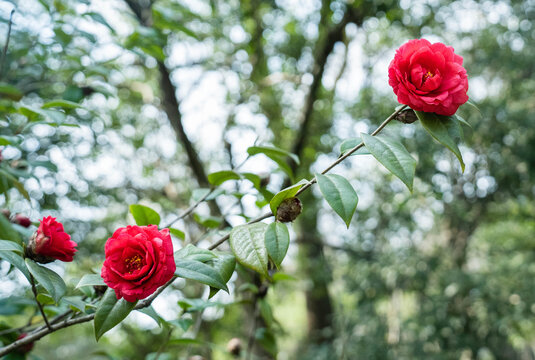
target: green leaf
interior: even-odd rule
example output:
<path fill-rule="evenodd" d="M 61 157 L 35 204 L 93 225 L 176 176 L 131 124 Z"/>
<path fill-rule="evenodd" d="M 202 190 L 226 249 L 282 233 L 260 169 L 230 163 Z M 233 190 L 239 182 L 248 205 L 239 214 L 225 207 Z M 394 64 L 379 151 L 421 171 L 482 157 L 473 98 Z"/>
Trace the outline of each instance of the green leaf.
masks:
<path fill-rule="evenodd" d="M 186 13 L 188 17 L 197 18 L 197 15 L 192 13 L 186 8 L 181 8 L 180 5 L 175 5 L 180 8 L 179 12 L 173 11 L 173 9 L 168 7 L 163 6 L 159 8 L 155 6 L 152 7 L 153 13 L 153 18 L 154 24 L 153 26 L 159 29 L 166 29 L 173 30 L 173 32 L 181 32 L 195 39 L 200 39 L 196 32 L 191 30 L 184 26 L 182 20 Z"/>
<path fill-rule="evenodd" d="M 217 256 L 209 261 L 208 264 L 216 270 L 220 275 L 225 284 L 229 281 L 234 271 L 236 263 L 236 260 L 234 256 L 229 254 L 218 254 Z M 213 296 L 220 290 L 211 286 L 209 298 L 213 297 Z"/>
<path fill-rule="evenodd" d="M 357 138 L 353 138 L 347 139 L 342 142 L 340 146 L 340 154 L 344 154 L 355 147 L 362 143 L 362 139 L 358 137 Z M 365 155 L 370 154 L 368 150 L 364 147 L 362 147 L 355 152 L 351 155 Z"/>
<path fill-rule="evenodd" d="M 13 241 L 5 240 L 0 240 L 0 251 L 12 251 L 17 252 L 22 254 L 23 252 L 23 247 Z"/>
<path fill-rule="evenodd" d="M 268 253 L 264 243 L 265 233 L 267 226 L 265 223 L 253 223 L 255 224 L 242 225 L 234 227 L 230 234 L 230 246 L 238 262 L 245 266 L 254 270 L 267 277 L 269 277 L 268 272 Z"/>
<path fill-rule="evenodd" d="M 17 144 L 19 143 L 21 138 L 18 136 L 9 136 L 3 135 L 5 136 L 0 136 L 0 146 L 8 145 L 13 144 Z"/>
<path fill-rule="evenodd" d="M 19 235 L 10 222 L 5 216 L 1 215 L 0 218 L 0 239 L 3 239 L 12 241 L 17 243 L 21 245 L 22 243 L 21 239 L 20 239 Z"/>
<path fill-rule="evenodd" d="M 385 137 L 376 137 L 363 133 L 361 135 L 366 147 L 375 158 L 391 172 L 401 180 L 409 189 L 412 193 L 413 183 L 416 165 L 416 161 L 409 153 L 401 143 Z"/>
<path fill-rule="evenodd" d="M 274 358 L 277 356 L 278 350 L 276 338 L 273 332 L 270 328 L 262 327 L 258 327 L 255 333 L 255 339 L 262 347 L 265 350 Z"/>
<path fill-rule="evenodd" d="M 290 157 L 298 166 L 300 162 L 298 156 L 290 152 L 281 149 L 276 147 L 268 146 L 252 146 L 247 149 L 248 154 L 252 156 L 260 153 L 264 154 L 270 158 L 283 158 Z"/>
<path fill-rule="evenodd" d="M 192 324 L 193 324 L 193 320 L 188 318 L 181 318 L 173 320 L 167 322 L 168 324 L 179 327 L 180 328 L 184 331 L 187 331 Z"/>
<path fill-rule="evenodd" d="M 100 302 L 94 318 L 94 327 L 96 340 L 98 341 L 102 335 L 114 327 L 127 317 L 127 316 L 134 308 L 137 302 L 128 302 L 122 298 L 117 300 L 115 292 L 113 289 L 109 288 L 104 295 Z"/>
<path fill-rule="evenodd" d="M 133 216 L 137 225 L 139 226 L 154 225 L 160 225 L 160 217 L 158 213 L 149 207 L 137 204 L 132 204 L 134 205 L 130 205 L 129 209 Z"/>
<path fill-rule="evenodd" d="M 277 163 L 280 169 L 283 170 L 293 181 L 293 173 L 292 169 L 287 162 L 288 157 L 292 159 L 296 164 L 299 164 L 299 159 L 296 155 L 281 149 L 275 147 L 265 146 L 252 146 L 247 149 L 248 154 L 252 156 L 258 154 L 264 154 L 276 163 Z"/>
<path fill-rule="evenodd" d="M 62 124 L 66 117 L 66 115 L 62 112 L 54 110 L 36 108 L 27 106 L 19 106 L 19 112 L 27 117 L 30 121 L 34 121 L 41 118 L 56 124 Z"/>
<path fill-rule="evenodd" d="M 28 193 L 24 187 L 24 185 L 14 176 L 8 172 L 1 169 L 0 170 L 0 174 L 10 183 L 23 195 L 26 200 L 30 201 L 30 198 Z"/>
<path fill-rule="evenodd" d="M 477 110 L 480 115 L 481 115 L 481 112 L 478 106 L 470 99 L 466 102 L 466 104 L 471 106 L 476 110 Z"/>
<path fill-rule="evenodd" d="M 20 100 L 23 96 L 22 92 L 17 88 L 9 84 L 5 83 L 1 82 L 3 83 L 0 83 L 0 98 L 4 97 L 16 101 Z"/>
<path fill-rule="evenodd" d="M 272 278 L 273 282 L 276 283 L 282 281 L 297 281 L 298 279 L 290 275 L 284 273 L 278 272 L 274 274 Z"/>
<path fill-rule="evenodd" d="M 222 221 L 221 219 L 216 217 L 210 216 L 203 216 L 196 213 L 194 213 L 193 216 L 194 220 L 201 225 L 208 228 L 218 228 L 220 225 Z"/>
<path fill-rule="evenodd" d="M 297 183 L 286 188 L 280 191 L 271 199 L 270 204 L 270 208 L 274 216 L 276 216 L 276 213 L 279 206 L 285 199 L 294 197 L 301 187 L 308 183 L 307 179 L 303 179 Z"/>
<path fill-rule="evenodd" d="M 82 15 L 84 16 L 88 16 L 92 18 L 95 21 L 109 28 L 112 33 L 115 33 L 115 31 L 106 21 L 102 15 L 96 12 L 88 12 Z"/>
<path fill-rule="evenodd" d="M 451 116 L 459 122 L 471 128 L 472 128 L 472 127 L 464 118 L 457 114 L 453 114 L 455 115 Z"/>
<path fill-rule="evenodd" d="M 32 166 L 36 167 L 40 166 L 44 167 L 52 172 L 56 172 L 58 171 L 57 164 L 56 166 L 53 162 L 44 160 L 45 161 L 36 160 L 32 160 L 27 162 Z"/>
<path fill-rule="evenodd" d="M 76 289 L 87 286 L 107 286 L 100 274 L 87 274 L 85 275 L 84 275 L 76 286 Z"/>
<path fill-rule="evenodd" d="M 83 301 L 81 297 L 64 297 L 61 301 L 67 304 L 72 308 L 77 311 L 81 312 L 85 312 L 86 303 Z"/>
<path fill-rule="evenodd" d="M 339 175 L 333 174 L 324 175 L 316 174 L 316 178 L 321 192 L 327 202 L 331 207 L 344 221 L 348 228 L 353 215 L 356 209 L 358 201 L 358 197 L 355 191 L 349 182 L 343 177 Z"/>
<path fill-rule="evenodd" d="M 224 306 L 225 304 L 214 302 L 206 301 L 200 298 L 189 299 L 185 298 L 176 303 L 186 312 L 191 313 L 201 311 L 209 307 Z"/>
<path fill-rule="evenodd" d="M 185 240 L 185 233 L 182 231 L 178 229 L 174 228 L 169 228 L 170 233 L 179 239 L 184 240 Z"/>
<path fill-rule="evenodd" d="M 158 326 L 161 327 L 163 320 L 154 309 L 152 306 L 147 307 L 136 310 L 150 317 L 154 320 L 155 320 Z"/>
<path fill-rule="evenodd" d="M 23 258 L 23 257 L 15 252 L 11 251 L 0 251 L 0 258 L 8 262 L 14 266 L 22 272 L 26 278 L 30 281 L 30 274 Z"/>
<path fill-rule="evenodd" d="M 175 259 L 178 258 L 203 262 L 206 262 L 216 257 L 216 256 L 212 251 L 205 249 L 199 248 L 189 243 L 188 245 L 181 249 L 175 252 Z"/>
<path fill-rule="evenodd" d="M 146 54 L 155 58 L 160 61 L 165 60 L 165 55 L 163 48 L 166 42 L 166 37 L 157 29 L 141 26 L 136 27 L 136 31 L 126 38 L 124 46 L 132 51 L 137 52 L 135 48 L 139 49 Z"/>
<path fill-rule="evenodd" d="M 276 265 L 279 268 L 287 252 L 289 245 L 290 241 L 288 229 L 286 225 L 282 223 L 278 222 L 274 222 L 269 224 L 265 233 L 265 246 L 267 250 L 268 254 L 271 259 Z"/>
<path fill-rule="evenodd" d="M 66 109 L 82 108 L 80 107 L 82 106 L 74 102 L 66 100 L 55 100 L 46 103 L 42 105 L 42 109 L 45 109 L 54 107 L 58 107 Z"/>
<path fill-rule="evenodd" d="M 228 292 L 228 289 L 225 283 L 217 271 L 208 265 L 199 261 L 179 258 L 175 259 L 176 267 L 175 274 L 180 277 L 197 281 L 215 288 L 222 289 Z"/>
<path fill-rule="evenodd" d="M 54 299 L 49 295 L 45 293 L 40 293 L 37 295 L 37 299 L 41 304 L 46 305 L 53 305 L 56 303 Z"/>
<path fill-rule="evenodd" d="M 258 305 L 260 312 L 260 314 L 264 320 L 267 326 L 268 327 L 272 327 L 274 320 L 273 313 L 271 307 L 265 298 L 260 298 L 258 301 Z"/>
<path fill-rule="evenodd" d="M 261 177 L 253 173 L 245 172 L 246 173 L 241 173 L 241 176 L 250 181 L 257 190 L 261 188 Z"/>
<path fill-rule="evenodd" d="M 457 121 L 453 121 L 451 117 L 424 112 L 416 111 L 415 112 L 418 118 L 421 122 L 424 128 L 433 138 L 453 152 L 461 164 L 462 172 L 464 172 L 465 166 L 462 156 L 457 144 L 461 137 L 461 131 L 459 123 Z"/>
<path fill-rule="evenodd" d="M 239 180 L 241 179 L 240 175 L 233 171 L 229 170 L 223 170 L 225 171 L 220 171 L 212 173 L 207 176 L 209 183 L 215 186 L 218 186 L 225 182 L 229 180 Z"/>
<path fill-rule="evenodd" d="M 57 274 L 53 271 L 45 267 L 39 265 L 31 259 L 26 258 L 25 262 L 28 269 L 38 283 L 43 286 L 50 296 L 51 296 L 57 304 L 66 291 L 66 286 L 62 278 Z"/>
<path fill-rule="evenodd" d="M 145 356 L 144 360 L 175 360 L 176 358 L 176 354 L 172 354 L 168 352 L 163 352 L 160 351 L 156 352 L 149 353 Z"/>

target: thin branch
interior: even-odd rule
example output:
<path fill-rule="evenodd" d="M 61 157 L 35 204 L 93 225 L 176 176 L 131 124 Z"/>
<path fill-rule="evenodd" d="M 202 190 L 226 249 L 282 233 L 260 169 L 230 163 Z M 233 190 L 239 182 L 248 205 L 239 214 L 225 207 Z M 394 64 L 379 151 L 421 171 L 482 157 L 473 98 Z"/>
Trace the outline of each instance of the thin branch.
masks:
<path fill-rule="evenodd" d="M 8 25 L 8 30 L 5 44 L 2 55 L 2 59 L 0 65 L 0 78 L 2 77 L 4 69 L 5 61 L 7 54 L 10 37 L 11 36 L 12 22 L 13 14 L 15 13 L 15 9 L 12 9 L 9 20 Z"/>
<path fill-rule="evenodd" d="M 186 133 L 182 121 L 182 115 L 176 93 L 176 86 L 172 83 L 171 74 L 164 61 L 159 60 L 157 61 L 160 78 L 160 86 L 162 94 L 162 106 L 173 129 L 178 139 L 185 151 L 191 169 L 200 187 L 209 187 L 209 183 L 207 177 L 204 167 L 193 144 Z M 147 7 L 140 5 L 139 2 L 132 0 L 125 0 L 125 2 L 133 13 L 141 25 L 151 27 L 152 23 L 150 8 L 152 3 Z M 208 204 L 212 213 L 218 216 L 222 213 L 215 201 L 210 201 Z"/>
<path fill-rule="evenodd" d="M 203 202 L 211 195 L 212 195 L 216 188 L 212 188 L 200 199 L 192 205 L 168 224 L 162 227 L 166 228 L 170 227 L 178 221 L 184 218 L 190 214 Z"/>
<path fill-rule="evenodd" d="M 34 313 L 31 315 L 26 324 L 26 325 L 16 328 L 5 329 L 5 330 L 0 331 L 0 336 L 11 333 L 16 332 L 25 332 L 25 330 L 29 328 L 32 325 L 33 319 L 37 314 L 40 311 L 37 309 L 35 309 Z"/>
<path fill-rule="evenodd" d="M 88 322 L 94 319 L 95 313 L 91 314 L 64 320 L 56 324 L 51 324 L 50 328 L 37 329 L 29 334 L 25 337 L 14 342 L 4 347 L 0 348 L 0 357 L 4 356 L 19 347 L 34 342 L 51 333 L 77 324 Z M 141 301 L 134 307 L 134 310 L 138 310 L 150 306 L 156 297 L 160 295 L 168 286 L 172 284 L 177 277 L 175 276 L 162 286 L 155 292 L 152 295 Z"/>
<path fill-rule="evenodd" d="M 320 174 L 325 174 L 331 170 L 359 149 L 365 145 L 362 142 L 353 148 L 345 153 L 325 169 Z M 393 120 L 402 111 L 408 107 L 405 105 L 398 109 L 387 118 L 383 122 L 371 135 L 374 136 L 381 132 L 387 124 Z M 212 250 L 216 248 L 223 243 L 229 239 L 230 235 L 231 234 L 227 234 L 219 239 L 212 245 L 207 249 Z M 272 212 L 268 212 L 246 223 L 249 224 L 256 223 L 273 216 Z M 299 189 L 295 196 L 298 196 L 309 188 L 316 182 L 316 178 L 312 178 L 309 182 Z"/>
<path fill-rule="evenodd" d="M 173 330 L 173 328 L 169 329 L 165 340 L 160 347 L 157 352 L 153 360 L 158 360 L 162 353 L 165 349 L 170 338 Z"/>
<path fill-rule="evenodd" d="M 32 332 L 27 336 L 12 343 L 0 349 L 0 357 L 5 355 L 17 348 L 35 341 L 53 332 L 73 325 L 90 321 L 94 319 L 95 313 L 83 316 L 64 320 L 56 324 L 51 324 L 50 328 L 38 329 Z M 154 299 L 160 295 L 166 288 L 172 284 L 177 277 L 173 277 L 149 297 L 139 302 L 134 309 L 140 309 L 150 306 Z M 328 172 L 364 145 L 360 143 L 335 161 L 322 172 L 323 175 Z M 402 111 L 407 107 L 402 106 L 387 118 L 372 134 L 372 137 L 376 135 L 391 121 Z M 211 250 L 215 249 L 230 238 L 228 234 L 221 238 L 207 249 Z M 274 215 L 270 212 L 249 221 L 247 224 L 257 223 Z M 310 187 L 315 183 L 315 179 L 311 179 L 306 185 L 302 187 L 296 196 Z"/>
<path fill-rule="evenodd" d="M 162 227 L 167 228 L 173 225 L 173 224 L 189 215 L 202 203 L 211 195 L 216 191 L 218 187 L 215 187 L 210 189 L 208 193 L 207 193 L 200 199 L 193 204 L 182 213 L 179 215 L 172 221 L 167 225 Z M 250 155 L 248 155 L 241 163 L 231 169 L 231 171 L 235 171 L 239 169 L 250 157 Z"/>
<path fill-rule="evenodd" d="M 258 306 L 257 299 L 255 296 L 254 309 L 254 313 L 253 320 L 248 339 L 247 351 L 247 355 L 246 360 L 250 360 L 252 355 L 254 343 L 258 317 L 258 312 L 259 307 Z"/>
<path fill-rule="evenodd" d="M 361 142 L 343 155 L 321 172 L 321 174 L 325 174 L 328 172 L 359 149 L 365 145 Z M 407 107 L 405 104 L 393 113 L 386 119 L 383 122 L 371 135 L 374 136 L 381 132 L 387 124 L 393 120 L 397 115 Z M 299 195 L 306 190 L 316 182 L 316 178 L 313 178 L 297 192 L 295 196 Z"/>
<path fill-rule="evenodd" d="M 313 80 L 308 92 L 303 110 L 300 128 L 297 133 L 298 135 L 294 142 L 293 153 L 300 157 L 305 147 L 305 143 L 309 132 L 314 110 L 314 104 L 318 97 L 318 92 L 320 88 L 328 57 L 333 50 L 336 43 L 344 40 L 344 31 L 346 26 L 350 23 L 354 23 L 358 25 L 362 24 L 362 15 L 353 8 L 348 7 L 341 22 L 336 25 L 329 31 L 324 39 L 320 38 L 316 47 L 316 54 L 312 70 Z M 297 165 L 293 160 L 290 165 L 293 171 L 295 172 Z"/>
<path fill-rule="evenodd" d="M 46 315 L 42 306 L 42 305 L 37 298 L 38 293 L 36 288 L 34 276 L 30 274 L 30 281 L 33 294 L 39 310 L 48 329 L 51 330 L 51 326 Z"/>
<path fill-rule="evenodd" d="M 259 222 L 272 216 L 273 216 L 272 212 L 268 212 L 263 215 L 256 218 L 246 223 L 247 225 Z M 212 250 L 216 248 L 223 243 L 229 239 L 230 235 L 229 233 L 221 238 L 215 243 L 211 245 L 211 246 L 207 249 Z"/>

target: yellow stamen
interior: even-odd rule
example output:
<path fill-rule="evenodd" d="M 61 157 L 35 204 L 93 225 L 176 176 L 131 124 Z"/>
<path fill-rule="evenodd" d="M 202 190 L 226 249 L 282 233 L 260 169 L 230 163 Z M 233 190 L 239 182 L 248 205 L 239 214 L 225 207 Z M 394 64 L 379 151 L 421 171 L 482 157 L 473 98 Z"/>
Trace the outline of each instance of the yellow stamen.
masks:
<path fill-rule="evenodd" d="M 134 271 L 139 269 L 143 266 L 142 259 L 139 255 L 135 255 L 135 256 L 125 259 L 125 266 L 129 273 L 132 274 L 133 272 Z"/>

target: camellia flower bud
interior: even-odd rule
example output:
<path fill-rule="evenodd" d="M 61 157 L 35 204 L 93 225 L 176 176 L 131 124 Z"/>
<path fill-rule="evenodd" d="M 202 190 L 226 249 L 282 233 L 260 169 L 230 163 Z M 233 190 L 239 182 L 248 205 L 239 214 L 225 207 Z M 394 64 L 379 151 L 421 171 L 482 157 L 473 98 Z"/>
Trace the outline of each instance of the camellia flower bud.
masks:
<path fill-rule="evenodd" d="M 302 210 L 302 206 L 300 200 L 294 196 L 293 198 L 289 198 L 284 200 L 278 207 L 276 217 L 277 221 L 284 222 L 289 222 L 293 221 L 298 217 Z"/>
<path fill-rule="evenodd" d="M 13 222 L 19 225 L 27 228 L 30 227 L 31 223 L 31 220 L 27 217 L 21 214 L 16 214 L 14 220 L 13 218 Z"/>
<path fill-rule="evenodd" d="M 6 217 L 8 219 L 10 218 L 11 214 L 9 210 L 7 209 L 2 209 L 1 211 L 2 215 Z"/>
<path fill-rule="evenodd" d="M 93 288 L 95 290 L 95 294 L 100 297 L 101 295 L 102 297 L 108 288 L 107 286 L 103 285 L 94 285 Z"/>
<path fill-rule="evenodd" d="M 409 124 L 413 123 L 418 120 L 418 119 L 415 113 L 412 109 L 407 109 L 398 113 L 395 119 L 405 124 Z"/>
<path fill-rule="evenodd" d="M 25 354 L 29 352 L 33 349 L 35 343 L 34 342 L 30 342 L 30 343 L 24 345 L 18 348 L 18 351 Z M 17 340 L 19 340 L 24 338 L 29 334 L 25 333 L 21 333 L 17 338 Z"/>
<path fill-rule="evenodd" d="M 42 219 L 39 227 L 31 239 L 29 245 L 26 249 L 26 256 L 40 263 L 47 263 L 56 260 L 67 262 L 73 261 L 73 256 L 77 250 L 74 248 L 78 245 L 74 241 L 70 240 L 70 235 L 65 232 L 61 223 L 57 222 L 55 218 L 49 216 Z"/>
<path fill-rule="evenodd" d="M 229 353 L 235 357 L 239 357 L 241 353 L 242 349 L 242 344 L 241 339 L 237 338 L 231 338 L 227 344 L 227 349 Z"/>

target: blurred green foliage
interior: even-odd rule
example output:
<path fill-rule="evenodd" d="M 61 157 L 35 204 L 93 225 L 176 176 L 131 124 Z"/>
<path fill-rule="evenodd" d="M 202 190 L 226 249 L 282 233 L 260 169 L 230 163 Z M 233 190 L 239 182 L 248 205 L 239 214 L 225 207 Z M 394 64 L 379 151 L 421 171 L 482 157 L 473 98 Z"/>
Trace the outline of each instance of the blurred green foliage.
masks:
<path fill-rule="evenodd" d="M 207 246 L 226 225 L 255 217 L 285 183 L 290 170 L 297 180 L 314 173 L 336 158 L 342 141 L 373 130 L 397 105 L 387 82 L 386 70 L 396 48 L 410 38 L 422 37 L 452 45 L 464 58 L 470 81 L 469 94 L 481 112 L 465 104 L 459 112 L 473 127 L 464 127 L 466 144 L 460 148 L 467 166 L 463 175 L 453 155 L 440 146 L 417 124 L 389 124 L 387 135 L 401 140 L 418 162 L 413 194 L 367 155 L 354 156 L 336 171 L 351 180 L 360 200 L 348 231 L 316 190 L 302 196 L 305 211 L 293 227 L 292 246 L 281 270 L 289 275 L 268 287 L 239 265 L 228 296 L 220 292 L 211 303 L 198 298 L 208 295 L 204 286 L 188 281 L 178 282 L 155 307 L 168 322 L 161 327 L 148 317 L 137 313 L 96 344 L 89 324 L 64 329 L 39 341 L 31 354 L 38 358 L 180 359 L 199 354 L 206 358 L 230 359 L 226 344 L 233 337 L 241 338 L 244 357 L 251 337 L 256 357 L 322 359 L 533 359 L 535 340 L 534 246 L 535 106 L 535 54 L 534 1 L 258 1 L 110 1 L 31 0 L 0 2 L 0 43 L 5 44 L 10 11 L 16 9 L 4 66 L 0 70 L 0 206 L 35 220 L 49 214 L 59 217 L 80 247 L 75 262 L 66 266 L 64 280 L 71 289 L 83 275 L 98 270 L 103 259 L 103 245 L 115 228 L 132 222 L 127 207 L 140 202 L 155 209 L 167 224 L 194 202 L 199 190 L 182 143 L 176 139 L 161 84 L 162 65 L 168 70 L 186 129 L 208 174 L 230 169 L 246 158 L 248 146 L 271 143 L 292 153 L 304 133 L 299 163 L 279 164 L 255 156 L 240 169 L 254 174 L 254 178 L 225 183 L 216 199 L 226 219 L 204 204 L 173 226 L 186 233 L 185 240 Z M 36 309 L 27 282 L 2 261 L 1 328 L 24 326 Z M 50 316 L 63 311 L 48 305 Z M 11 343 L 12 332 L 1 339 Z"/>

